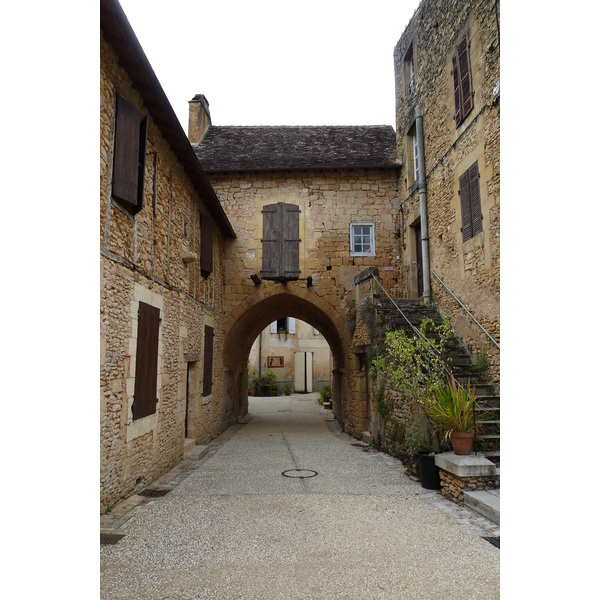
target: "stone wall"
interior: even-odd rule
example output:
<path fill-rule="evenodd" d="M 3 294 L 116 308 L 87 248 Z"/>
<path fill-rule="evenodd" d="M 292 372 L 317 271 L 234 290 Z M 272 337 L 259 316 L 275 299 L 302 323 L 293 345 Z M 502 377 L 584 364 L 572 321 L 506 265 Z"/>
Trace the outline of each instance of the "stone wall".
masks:
<path fill-rule="evenodd" d="M 238 321 L 260 304 L 265 309 L 253 311 L 251 327 L 232 335 L 235 347 L 248 348 L 239 354 L 241 360 L 246 361 L 252 344 L 261 330 L 278 317 L 292 316 L 309 323 L 323 334 L 332 349 L 335 377 L 331 378 L 334 414 L 343 421 L 349 433 L 359 436 L 364 432 L 366 413 L 350 383 L 360 370 L 354 358 L 353 334 L 346 331 L 346 317 L 354 303 L 355 290 L 354 277 L 368 266 L 378 266 L 382 272 L 385 266 L 390 287 L 401 285 L 397 267 L 397 169 L 328 170 L 209 174 L 210 180 L 238 236 L 227 244 L 225 263 L 225 296 L 228 332 L 240 327 Z M 264 205 L 282 201 L 300 207 L 300 280 L 283 283 L 264 280 L 258 285 L 252 282 L 251 275 L 259 276 L 262 265 L 262 209 Z M 350 222 L 374 222 L 375 240 L 375 257 L 350 256 Z M 232 364 L 232 378 L 236 380 L 244 374 L 234 375 L 238 366 Z"/>
<path fill-rule="evenodd" d="M 214 226 L 214 270 L 206 280 L 200 275 L 198 259 L 200 252 L 200 217 L 209 214 L 205 205 L 156 125 L 110 45 L 101 37 L 100 106 L 101 143 L 100 154 L 100 337 L 101 345 L 100 376 L 101 510 L 154 480 L 178 462 L 184 452 L 188 366 L 191 373 L 188 397 L 188 435 L 205 444 L 226 428 L 222 365 L 224 338 L 223 266 L 224 238 L 219 229 Z M 149 120 L 145 160 L 144 201 L 142 210 L 133 216 L 111 198 L 111 188 L 116 97 L 118 92 Z M 155 414 L 133 420 L 132 409 L 136 365 L 137 317 L 139 301 L 160 309 L 157 405 Z M 202 397 L 204 332 L 207 325 L 215 329 L 212 396 Z"/>
<path fill-rule="evenodd" d="M 463 503 L 464 492 L 479 490 L 485 490 L 496 489 L 498 486 L 498 480 L 496 476 L 481 476 L 461 477 L 450 472 L 440 469 L 441 491 L 441 495 L 457 504 Z"/>
<path fill-rule="evenodd" d="M 424 151 L 427 195 L 430 266 L 499 344 L 500 338 L 499 301 L 500 279 L 500 179 L 499 30 L 499 3 L 479 0 L 450 3 L 443 0 L 423 0 L 395 48 L 396 104 L 398 155 L 403 165 L 399 183 L 402 223 L 402 260 L 408 274 L 409 297 L 417 297 L 415 226 L 419 224 L 419 196 L 412 171 L 412 140 L 416 107 L 423 109 Z M 487 352 L 493 378 L 499 382 L 499 352 L 433 275 L 431 279 L 434 300 L 448 317 L 472 353 Z M 474 93 L 474 107 L 459 128 L 455 124 L 452 61 L 456 46 L 466 33 L 469 37 L 471 69 Z M 458 179 L 476 160 L 479 167 L 483 231 L 464 243 L 461 230 L 462 223 Z M 407 62 L 411 46 L 414 69 L 413 85 L 409 86 Z"/>

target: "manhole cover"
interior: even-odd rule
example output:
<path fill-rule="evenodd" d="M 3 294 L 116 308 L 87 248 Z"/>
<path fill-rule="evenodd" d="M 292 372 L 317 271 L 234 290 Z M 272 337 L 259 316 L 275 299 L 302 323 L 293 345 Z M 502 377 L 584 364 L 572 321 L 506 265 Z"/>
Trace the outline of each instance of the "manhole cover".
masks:
<path fill-rule="evenodd" d="M 148 497 L 161 497 L 166 495 L 170 490 L 166 489 L 145 489 L 147 490 L 140 491 L 137 495 Z"/>
<path fill-rule="evenodd" d="M 124 534 L 116 534 L 100 533 L 100 545 L 113 545 L 117 543 L 120 539 L 124 537 Z"/>
<path fill-rule="evenodd" d="M 483 537 L 483 539 L 487 541 L 496 547 L 500 549 L 500 537 Z"/>
<path fill-rule="evenodd" d="M 292 470 L 287 470 L 281 473 L 283 476 L 291 478 L 298 478 L 302 479 L 309 478 L 316 476 L 318 474 L 315 470 L 301 469 L 290 469 Z"/>

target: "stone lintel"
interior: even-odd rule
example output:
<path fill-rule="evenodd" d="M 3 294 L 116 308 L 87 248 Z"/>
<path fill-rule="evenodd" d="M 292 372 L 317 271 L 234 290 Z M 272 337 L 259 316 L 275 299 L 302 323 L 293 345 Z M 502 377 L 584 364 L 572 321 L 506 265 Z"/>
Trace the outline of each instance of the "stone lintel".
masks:
<path fill-rule="evenodd" d="M 467 477 L 480 477 L 495 476 L 496 472 L 496 465 L 484 457 L 475 454 L 467 455 L 457 455 L 453 452 L 446 452 L 435 455 L 435 464 L 440 468 L 462 478 Z"/>

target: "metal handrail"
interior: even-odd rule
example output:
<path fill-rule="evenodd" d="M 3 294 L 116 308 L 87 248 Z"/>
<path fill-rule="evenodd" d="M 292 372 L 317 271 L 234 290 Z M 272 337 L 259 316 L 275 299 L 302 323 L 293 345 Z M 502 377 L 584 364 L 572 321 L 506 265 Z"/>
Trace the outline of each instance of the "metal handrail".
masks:
<path fill-rule="evenodd" d="M 379 287 L 380 288 L 409 325 L 411 329 L 425 341 L 427 349 L 441 356 L 437 349 L 433 348 L 429 339 L 421 333 L 419 329 L 414 326 L 403 312 L 380 282 L 375 274 L 371 272 L 371 280 L 376 282 Z M 443 368 L 447 375 L 448 376 L 455 380 L 458 387 L 464 390 L 464 389 L 460 382 L 455 379 L 453 372 L 443 363 Z M 474 399 L 473 410 L 473 420 L 475 432 L 477 428 L 475 407 L 482 409 L 476 399 Z M 478 452 L 478 444 L 477 437 L 475 434 L 474 439 L 474 450 L 477 455 Z M 491 338 L 498 348 L 500 346 Z M 470 312 L 465 308 L 471 317 L 472 316 Z M 485 330 L 481 325 L 477 322 L 480 327 Z M 433 274 L 439 279 L 436 273 Z M 441 280 L 439 281 L 446 287 Z M 457 297 L 458 302 L 463 306 L 460 302 Z"/>
<path fill-rule="evenodd" d="M 500 345 L 496 341 L 491 335 L 483 326 L 473 315 L 462 302 L 448 287 L 441 279 L 433 269 L 431 269 L 431 272 L 435 277 L 442 285 L 453 297 L 463 309 L 467 312 L 470 317 L 480 328 L 489 338 L 494 345 L 500 350 Z"/>
<path fill-rule="evenodd" d="M 404 313 L 392 298 L 375 275 L 371 273 L 372 278 L 377 284 L 408 324 L 415 334 L 422 338 L 428 351 L 432 352 L 441 357 L 441 353 L 437 349 L 433 347 L 430 339 L 422 334 L 420 330 L 413 325 Z M 454 377 L 451 371 L 444 363 L 443 368 L 447 376 Z M 456 383 L 461 387 L 459 382 Z"/>

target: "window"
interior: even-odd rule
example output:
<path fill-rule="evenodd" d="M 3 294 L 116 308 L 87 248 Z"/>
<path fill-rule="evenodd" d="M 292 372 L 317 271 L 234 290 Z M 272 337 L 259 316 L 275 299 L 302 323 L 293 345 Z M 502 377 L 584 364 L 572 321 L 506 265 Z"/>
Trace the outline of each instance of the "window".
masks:
<path fill-rule="evenodd" d="M 214 328 L 205 325 L 204 344 L 204 363 L 203 386 L 203 396 L 208 396 L 212 394 L 213 381 L 212 380 L 213 356 L 214 334 Z"/>
<path fill-rule="evenodd" d="M 468 36 L 466 35 L 458 45 L 452 60 L 453 82 L 455 101 L 455 116 L 456 128 L 460 125 L 473 108 L 473 95 L 470 60 L 469 53 L 469 43 Z"/>
<path fill-rule="evenodd" d="M 143 190 L 145 163 L 145 156 L 147 129 L 147 117 L 140 121 L 140 114 L 134 106 L 121 97 L 117 96 L 113 169 L 112 196 L 131 213 L 135 214 L 141 210 L 143 202 Z"/>
<path fill-rule="evenodd" d="M 201 274 L 205 279 L 208 278 L 213 269 L 213 226 L 212 219 L 206 215 L 200 215 L 201 234 L 200 265 Z"/>
<path fill-rule="evenodd" d="M 135 420 L 155 413 L 157 401 L 158 345 L 160 317 L 160 309 L 140 301 L 138 311 L 138 328 L 136 354 L 134 397 L 132 408 L 133 419 Z"/>
<path fill-rule="evenodd" d="M 417 182 L 419 181 L 419 157 L 417 136 L 415 131 L 415 133 L 412 137 L 413 157 L 413 165 L 414 181 Z"/>
<path fill-rule="evenodd" d="M 411 44 L 405 55 L 404 60 L 404 69 L 405 91 L 406 96 L 411 96 L 414 92 L 414 85 L 415 87 L 414 78 L 415 77 L 414 70 L 414 64 L 413 45 Z"/>
<path fill-rule="evenodd" d="M 270 329 L 270 333 L 278 333 L 282 331 L 291 334 L 295 334 L 295 318 L 289 317 L 285 317 L 271 323 Z"/>
<path fill-rule="evenodd" d="M 481 202 L 480 193 L 478 163 L 476 162 L 459 177 L 459 191 L 462 219 L 462 223 L 463 243 L 470 239 L 483 230 L 482 223 Z"/>
<path fill-rule="evenodd" d="M 354 223 L 350 225 L 350 246 L 352 256 L 375 256 L 374 230 L 374 225 L 371 223 Z"/>
<path fill-rule="evenodd" d="M 265 205 L 262 211 L 263 217 L 263 252 L 261 273 L 264 279 L 287 280 L 297 280 L 300 274 L 299 263 L 299 218 L 300 210 L 298 206 L 284 203 Z"/>

